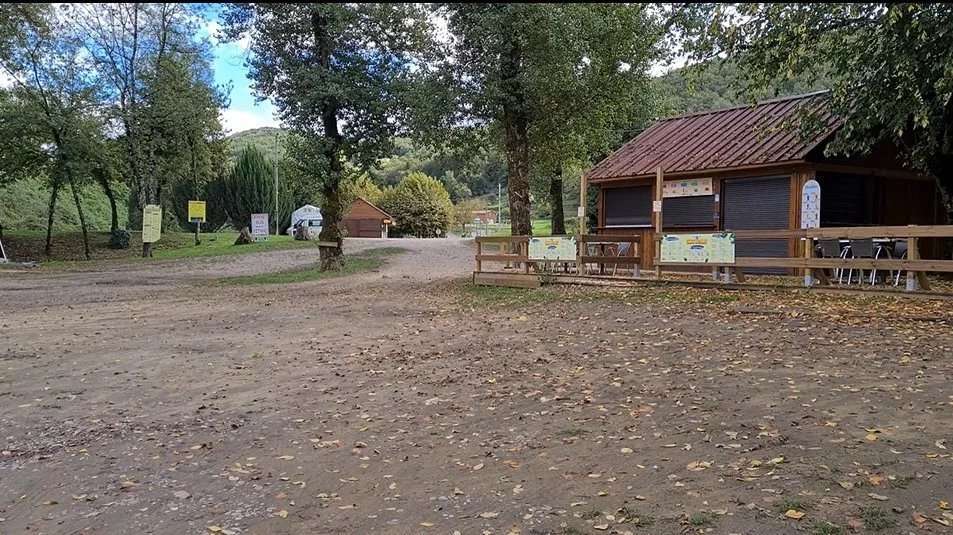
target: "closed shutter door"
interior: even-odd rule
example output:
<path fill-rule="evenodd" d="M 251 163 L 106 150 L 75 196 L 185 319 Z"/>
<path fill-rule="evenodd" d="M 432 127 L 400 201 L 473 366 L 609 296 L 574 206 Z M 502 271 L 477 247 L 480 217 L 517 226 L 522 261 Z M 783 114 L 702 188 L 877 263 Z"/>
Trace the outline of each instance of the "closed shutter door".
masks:
<path fill-rule="evenodd" d="M 359 219 L 360 237 L 381 238 L 381 224 L 379 220 L 373 219 Z"/>
<path fill-rule="evenodd" d="M 728 230 L 772 230 L 789 229 L 790 177 L 766 177 L 726 180 L 723 184 L 722 195 L 723 229 Z M 782 239 L 750 240 L 742 239 L 736 241 L 736 257 L 788 257 L 788 240 Z M 749 271 L 755 273 L 785 273 L 785 269 L 755 269 Z"/>

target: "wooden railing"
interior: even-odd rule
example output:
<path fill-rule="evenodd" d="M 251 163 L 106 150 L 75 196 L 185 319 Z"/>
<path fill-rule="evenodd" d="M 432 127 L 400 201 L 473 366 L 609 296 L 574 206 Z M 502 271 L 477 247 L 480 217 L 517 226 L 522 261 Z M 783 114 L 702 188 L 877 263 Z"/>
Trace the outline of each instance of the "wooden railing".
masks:
<path fill-rule="evenodd" d="M 642 261 L 641 240 L 639 236 L 629 235 L 596 235 L 582 235 L 577 238 L 578 257 L 577 262 L 579 266 L 586 266 L 592 264 L 597 264 L 600 274 L 604 274 L 606 266 L 631 266 L 635 277 L 639 276 L 640 265 Z M 628 251 L 622 255 L 618 255 L 618 248 L 621 244 L 629 244 Z M 599 255 L 589 255 L 589 245 L 597 246 Z M 607 254 L 607 247 L 610 253 L 614 247 L 616 254 Z M 582 271 L 583 267 L 579 267 L 578 272 Z"/>
<path fill-rule="evenodd" d="M 528 256 L 528 248 L 529 236 L 505 236 L 491 237 L 476 237 L 477 252 L 475 257 L 476 263 L 476 272 L 490 273 L 495 272 L 502 272 L 502 270 L 484 270 L 483 262 L 503 263 L 510 265 L 516 264 L 521 265 L 524 273 L 529 273 L 530 264 Z M 484 248 L 488 245 L 498 249 L 493 254 L 485 254 Z"/>

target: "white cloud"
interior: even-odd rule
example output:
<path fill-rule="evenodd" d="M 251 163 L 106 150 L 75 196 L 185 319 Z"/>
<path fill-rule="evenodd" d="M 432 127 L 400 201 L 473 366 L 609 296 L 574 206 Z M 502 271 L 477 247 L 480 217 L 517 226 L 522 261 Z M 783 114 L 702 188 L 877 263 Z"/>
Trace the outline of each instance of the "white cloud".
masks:
<path fill-rule="evenodd" d="M 276 127 L 280 126 L 279 121 L 270 114 L 268 110 L 262 109 L 260 114 L 248 111 L 236 109 L 224 109 L 220 111 L 220 119 L 225 130 L 229 134 L 260 127 Z"/>

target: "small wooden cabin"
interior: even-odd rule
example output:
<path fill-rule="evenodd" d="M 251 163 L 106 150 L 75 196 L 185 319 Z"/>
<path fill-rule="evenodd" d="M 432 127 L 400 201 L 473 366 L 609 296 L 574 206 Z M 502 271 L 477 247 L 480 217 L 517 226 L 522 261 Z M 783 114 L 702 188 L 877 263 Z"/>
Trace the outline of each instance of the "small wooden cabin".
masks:
<path fill-rule="evenodd" d="M 363 198 L 358 197 L 352 204 L 342 221 L 347 230 L 347 236 L 352 237 L 381 238 L 388 238 L 389 226 L 393 224 L 393 218 L 381 209 Z"/>
<path fill-rule="evenodd" d="M 711 232 L 719 230 L 800 229 L 800 205 L 802 185 L 813 178 L 821 185 L 821 227 L 878 225 L 937 224 L 944 219 L 941 201 L 933 178 L 905 168 L 901 165 L 895 148 L 884 144 L 863 158 L 831 158 L 824 155 L 824 149 L 842 123 L 827 111 L 828 92 L 822 92 L 765 101 L 757 104 L 689 114 L 658 121 L 584 174 L 584 188 L 589 184 L 598 186 L 598 234 L 642 234 L 644 268 L 652 265 L 654 252 L 652 215 L 656 170 L 661 167 L 664 178 L 662 212 L 663 232 Z M 798 240 L 768 239 L 764 240 L 737 240 L 736 249 L 738 256 L 771 257 L 797 256 Z M 813 139 L 804 139 L 794 126 L 806 107 L 825 127 Z M 929 258 L 929 244 L 922 251 Z"/>

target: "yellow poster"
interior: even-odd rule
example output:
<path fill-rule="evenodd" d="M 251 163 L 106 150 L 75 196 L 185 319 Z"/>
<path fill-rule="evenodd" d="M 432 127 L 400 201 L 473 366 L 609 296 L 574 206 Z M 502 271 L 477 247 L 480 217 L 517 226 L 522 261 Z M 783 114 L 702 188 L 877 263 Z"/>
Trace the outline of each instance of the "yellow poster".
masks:
<path fill-rule="evenodd" d="M 660 257 L 662 263 L 686 263 L 735 264 L 735 238 L 734 233 L 724 232 L 725 233 L 701 234 L 664 234 L 661 243 L 661 253 Z"/>
<path fill-rule="evenodd" d="M 189 222 L 206 222 L 206 201 L 189 201 L 188 203 L 188 216 Z"/>
<path fill-rule="evenodd" d="M 153 243 L 159 241 L 161 234 L 162 208 L 157 205 L 146 205 L 143 210 L 142 237 L 143 243 Z"/>

